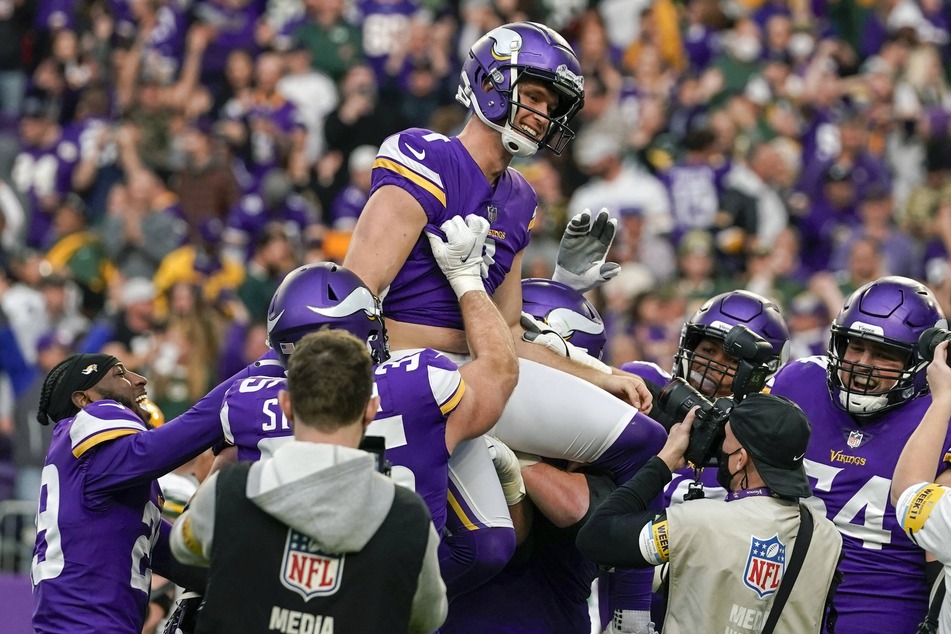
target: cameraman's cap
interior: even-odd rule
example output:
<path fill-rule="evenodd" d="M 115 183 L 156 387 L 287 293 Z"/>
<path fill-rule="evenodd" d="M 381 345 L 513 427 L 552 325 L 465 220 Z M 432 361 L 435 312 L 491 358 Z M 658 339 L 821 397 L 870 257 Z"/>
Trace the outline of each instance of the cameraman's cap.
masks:
<path fill-rule="evenodd" d="M 731 429 L 736 438 L 752 457 L 758 472 L 772 492 L 786 498 L 806 498 L 813 494 L 803 467 L 803 459 L 811 434 L 811 426 L 800 407 L 786 398 L 771 394 L 755 393 L 749 395 L 734 408 L 729 419 Z"/>

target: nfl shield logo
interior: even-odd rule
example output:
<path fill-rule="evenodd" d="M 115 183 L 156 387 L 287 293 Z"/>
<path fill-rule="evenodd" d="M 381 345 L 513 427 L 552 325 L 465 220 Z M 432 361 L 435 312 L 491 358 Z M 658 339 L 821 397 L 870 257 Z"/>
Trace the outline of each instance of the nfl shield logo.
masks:
<path fill-rule="evenodd" d="M 498 209 L 496 205 L 490 203 L 487 208 L 487 216 L 490 223 L 496 222 L 498 215 Z"/>
<path fill-rule="evenodd" d="M 851 431 L 847 440 L 848 447 L 852 448 L 856 448 L 860 446 L 862 442 L 863 438 L 863 433 L 859 431 Z"/>
<path fill-rule="evenodd" d="M 785 546 L 778 538 L 778 534 L 766 540 L 754 536 L 751 538 L 751 544 L 744 574 L 744 583 L 761 598 L 774 594 L 778 588 L 785 569 Z"/>
<path fill-rule="evenodd" d="M 289 528 L 285 547 L 283 564 L 281 572 L 281 582 L 285 587 L 298 593 L 307 601 L 314 597 L 332 595 L 340 588 L 345 556 L 326 553 L 321 551 L 315 541 L 308 536 Z"/>

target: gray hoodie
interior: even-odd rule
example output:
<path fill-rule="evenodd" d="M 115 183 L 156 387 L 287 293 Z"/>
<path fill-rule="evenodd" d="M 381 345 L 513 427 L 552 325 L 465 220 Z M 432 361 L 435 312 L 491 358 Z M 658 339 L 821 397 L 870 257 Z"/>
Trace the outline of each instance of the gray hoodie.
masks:
<path fill-rule="evenodd" d="M 330 552 L 349 553 L 360 551 L 381 526 L 392 505 L 395 488 L 391 480 L 375 471 L 373 457 L 365 451 L 336 445 L 294 441 L 281 446 L 272 457 L 251 465 L 246 490 L 248 499 L 283 523 L 318 540 Z M 210 564 L 214 531 L 217 474 L 213 474 L 201 487 L 191 502 L 190 507 L 176 522 L 171 537 L 172 552 L 181 563 L 206 566 Z M 423 634 L 431 632 L 441 625 L 447 613 L 446 588 L 440 576 L 437 552 L 439 539 L 430 523 L 428 545 L 413 602 L 409 632 Z"/>

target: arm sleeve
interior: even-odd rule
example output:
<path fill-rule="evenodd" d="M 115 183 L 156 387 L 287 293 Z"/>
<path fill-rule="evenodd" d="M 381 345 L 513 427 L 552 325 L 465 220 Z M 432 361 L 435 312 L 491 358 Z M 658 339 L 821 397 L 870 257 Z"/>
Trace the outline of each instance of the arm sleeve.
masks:
<path fill-rule="evenodd" d="M 662 460 L 654 456 L 626 483 L 617 489 L 593 514 L 580 531 L 577 540 L 578 549 L 596 563 L 626 567 L 642 567 L 654 564 L 641 554 L 639 539 L 642 529 L 657 519 L 657 513 L 648 509 L 649 503 L 662 492 L 664 487 L 671 479 L 671 473 Z"/>
<path fill-rule="evenodd" d="M 195 494 L 184 513 L 177 518 L 171 532 L 170 543 L 171 554 L 181 563 L 192 566 L 206 566 L 210 565 L 215 523 L 215 510 L 216 488 L 218 471 L 207 479 Z"/>
<path fill-rule="evenodd" d="M 184 414 L 158 428 L 115 438 L 102 437 L 103 443 L 94 447 L 87 465 L 84 486 L 87 494 L 102 493 L 154 480 L 180 466 L 220 440 L 222 436 L 219 413 L 224 395 L 230 383 L 226 381 L 213 390 Z"/>
<path fill-rule="evenodd" d="M 446 587 L 441 577 L 437 551 L 439 540 L 434 528 L 430 522 L 429 527 L 429 535 L 423 564 L 419 575 L 416 592 L 414 596 L 408 632 L 412 634 L 428 634 L 441 626 L 445 619 L 448 611 L 448 605 L 446 593 Z"/>
<path fill-rule="evenodd" d="M 935 557 L 943 562 L 951 561 L 951 542 L 948 538 L 951 533 L 951 496 L 946 495 L 950 488 L 933 483 L 920 483 L 910 487 L 903 492 L 895 509 L 898 521 L 906 535 L 919 547 L 932 553 Z"/>

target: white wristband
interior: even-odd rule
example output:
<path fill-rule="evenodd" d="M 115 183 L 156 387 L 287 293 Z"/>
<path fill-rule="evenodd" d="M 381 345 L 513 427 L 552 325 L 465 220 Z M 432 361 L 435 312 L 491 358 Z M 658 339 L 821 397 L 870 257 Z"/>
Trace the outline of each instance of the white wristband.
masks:
<path fill-rule="evenodd" d="M 481 277 L 464 276 L 450 280 L 450 283 L 458 299 L 461 299 L 463 295 L 471 291 L 485 292 L 485 288 Z"/>

